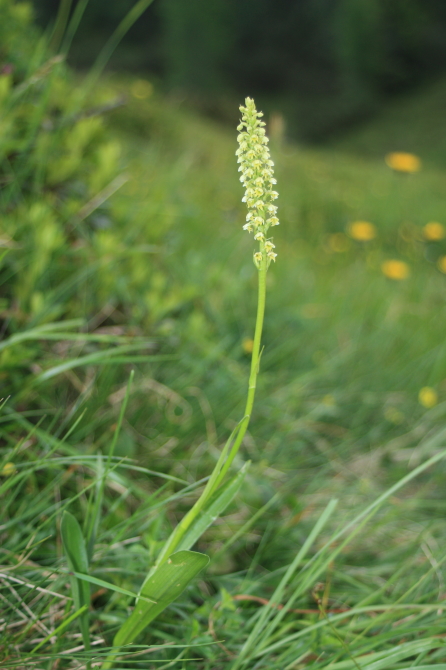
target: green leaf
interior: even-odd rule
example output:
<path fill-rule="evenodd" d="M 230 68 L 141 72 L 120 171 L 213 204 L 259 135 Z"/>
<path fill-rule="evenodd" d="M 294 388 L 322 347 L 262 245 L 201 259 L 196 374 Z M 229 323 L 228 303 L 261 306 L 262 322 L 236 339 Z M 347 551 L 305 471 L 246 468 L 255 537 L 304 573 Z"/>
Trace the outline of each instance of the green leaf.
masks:
<path fill-rule="evenodd" d="M 157 568 L 164 563 L 167 559 L 178 547 L 183 538 L 187 532 L 217 489 L 221 480 L 219 479 L 226 460 L 228 452 L 241 426 L 241 421 L 234 429 L 228 439 L 223 449 L 207 483 L 202 493 L 199 498 L 173 531 L 159 554 L 156 564 L 148 574 L 146 581 L 152 576 Z"/>
<path fill-rule="evenodd" d="M 178 550 L 187 550 L 191 548 L 206 530 L 224 511 L 238 492 L 244 480 L 249 464 L 250 463 L 246 463 L 241 470 L 222 487 L 215 492 L 203 511 L 193 524 L 181 541 L 178 546 Z"/>
<path fill-rule="evenodd" d="M 61 532 L 64 549 L 70 567 L 73 571 L 83 573 L 88 573 L 88 558 L 84 538 L 79 524 L 74 516 L 68 512 L 64 511 L 61 524 Z"/>
<path fill-rule="evenodd" d="M 88 569 L 89 565 L 86 544 L 79 524 L 73 515 L 66 511 L 64 511 L 61 524 L 61 533 L 64 550 L 70 570 L 73 572 L 88 574 Z M 90 603 L 90 584 L 73 576 L 71 578 L 71 585 L 74 603 L 77 610 L 85 606 L 87 610 L 79 617 L 79 622 L 83 640 L 86 649 L 90 649 L 89 626 L 89 619 L 88 610 Z"/>
<path fill-rule="evenodd" d="M 113 647 L 119 647 L 132 643 L 139 634 L 169 605 L 178 598 L 195 576 L 209 564 L 209 557 L 200 553 L 188 551 L 180 551 L 171 555 L 167 561 L 157 569 L 145 584 L 141 592 L 142 596 L 152 599 L 157 602 L 152 603 L 139 599 L 132 614 L 125 622 L 114 638 Z M 110 657 L 103 666 L 103 670 L 110 668 L 113 662 L 113 657 Z"/>
<path fill-rule="evenodd" d="M 91 495 L 87 509 L 87 518 L 85 523 L 86 533 L 88 559 L 90 561 L 93 555 L 96 538 L 100 519 L 105 481 L 102 454 L 97 454 L 97 478 L 93 493 Z"/>

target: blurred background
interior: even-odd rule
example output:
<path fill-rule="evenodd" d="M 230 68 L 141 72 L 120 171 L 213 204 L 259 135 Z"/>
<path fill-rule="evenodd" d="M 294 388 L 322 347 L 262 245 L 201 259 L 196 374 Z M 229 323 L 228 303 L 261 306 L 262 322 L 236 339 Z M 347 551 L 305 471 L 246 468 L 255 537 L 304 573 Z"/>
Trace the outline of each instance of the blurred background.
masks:
<path fill-rule="evenodd" d="M 234 103 L 248 94 L 255 97 L 267 112 L 278 110 L 285 115 L 289 137 L 309 142 L 319 142 L 375 115 L 389 99 L 438 78 L 446 69 L 446 3 L 441 0 L 242 0 L 163 0 L 152 3 L 127 34 L 111 59 L 109 68 L 116 71 L 128 71 L 156 79 L 163 90 L 188 99 L 206 113 L 233 121 Z M 70 63 L 83 70 L 89 67 L 112 32 L 134 4 L 133 0 L 97 0 L 88 3 L 70 54 Z M 34 0 L 37 19 L 44 28 L 54 23 L 59 5 L 58 0 Z"/>
<path fill-rule="evenodd" d="M 253 237 L 242 231 L 246 213 L 235 157 L 239 105 L 248 94 L 264 112 L 278 186 L 280 227 L 273 229 L 278 262 L 270 268 L 261 371 L 251 427 L 239 456 L 253 462 L 238 499 L 197 545 L 212 556 L 212 591 L 195 591 L 194 602 L 206 602 L 192 617 L 187 600 L 181 621 L 174 608 L 157 622 L 156 639 L 209 641 L 211 614 L 236 658 L 256 605 L 214 608 L 223 590 L 269 597 L 331 498 L 340 499 L 332 525 L 350 524 L 354 515 L 445 446 L 446 411 L 446 1 L 435 0 L 153 0 L 108 59 L 114 37 L 149 0 L 33 0 L 38 29 L 28 3 L 0 0 L 0 397 L 11 396 L 0 419 L 0 474 L 10 497 L 2 506 L 9 516 L 0 543 L 22 573 L 30 608 L 36 593 L 28 587 L 39 560 L 45 569 L 40 586 L 56 587 L 45 575 L 61 562 L 57 512 L 67 501 L 79 518 L 88 518 L 87 488 L 103 477 L 98 452 L 137 460 L 137 470 L 119 469 L 107 490 L 94 573 L 136 591 L 166 536 L 189 508 L 193 483 L 208 475 L 241 416 L 249 372 L 257 285 Z M 424 644 L 444 644 L 444 620 L 432 598 L 446 599 L 445 538 L 445 459 L 393 496 L 380 514 L 327 568 L 327 602 L 330 607 L 384 604 L 386 617 L 358 620 L 352 651 L 373 666 L 401 670 L 402 655 L 391 665 L 387 654 L 405 647 L 413 667 L 445 660 L 444 646 L 435 657 Z M 284 639 L 284 653 L 259 669 L 303 668 L 302 654 L 311 648 L 311 670 L 347 666 L 345 646 L 353 634 L 349 618 L 332 633 L 286 648 L 290 627 L 303 625 L 294 615 L 270 640 Z M 129 602 L 102 598 L 95 606 L 98 635 L 121 620 Z M 192 668 L 204 670 L 228 667 L 226 651 L 213 645 L 215 655 Z M 131 370 L 136 375 L 117 441 L 122 404 Z M 28 618 L 12 629 L 19 645 L 29 643 Z M 416 620 L 397 609 L 403 601 L 420 608 Z M 316 607 L 310 588 L 300 597 L 299 607 Z M 131 542 L 132 550 L 117 552 L 116 540 Z M 152 470 L 175 477 L 162 486 Z M 51 599 L 34 616 L 39 622 L 53 604 Z M 32 537 L 34 564 L 16 557 L 26 556 Z M 67 63 L 60 56 L 75 32 Z M 370 661 L 370 651 L 383 653 L 382 661 Z M 164 652 L 169 663 L 177 652 L 174 646 Z M 60 573 L 60 589 L 66 589 L 66 573 Z M 8 616 L 18 618 L 15 600 Z M 84 9 L 77 31 L 70 29 Z"/>

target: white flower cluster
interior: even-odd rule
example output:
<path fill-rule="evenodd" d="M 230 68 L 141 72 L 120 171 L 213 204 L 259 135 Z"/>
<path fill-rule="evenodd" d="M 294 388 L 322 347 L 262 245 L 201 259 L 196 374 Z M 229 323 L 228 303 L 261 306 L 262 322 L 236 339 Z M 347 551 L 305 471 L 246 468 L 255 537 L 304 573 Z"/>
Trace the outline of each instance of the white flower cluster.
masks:
<path fill-rule="evenodd" d="M 240 181 L 245 185 L 245 194 L 241 201 L 246 202 L 249 211 L 243 229 L 254 233 L 254 239 L 260 243 L 260 250 L 254 254 L 254 262 L 259 269 L 265 257 L 269 267 L 271 260 L 275 260 L 277 255 L 274 251 L 275 247 L 271 239 L 267 239 L 267 232 L 270 227 L 280 224 L 276 215 L 278 207 L 272 203 L 278 198 L 278 193 L 271 188 L 277 183 L 273 175 L 273 165 L 267 145 L 269 140 L 266 136 L 264 127 L 265 123 L 259 119 L 263 116 L 263 112 L 257 112 L 254 101 L 250 98 L 246 98 L 245 105 L 240 107 L 242 114 L 242 120 L 237 128 L 240 133 L 238 137 L 239 147 L 236 153 L 241 174 Z"/>

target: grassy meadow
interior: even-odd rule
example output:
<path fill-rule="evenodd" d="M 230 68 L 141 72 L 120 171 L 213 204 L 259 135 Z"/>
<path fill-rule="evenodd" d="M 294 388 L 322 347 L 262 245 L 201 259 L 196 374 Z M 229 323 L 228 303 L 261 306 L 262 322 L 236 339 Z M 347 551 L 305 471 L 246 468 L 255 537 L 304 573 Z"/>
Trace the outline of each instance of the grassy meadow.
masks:
<path fill-rule="evenodd" d="M 90 85 L 47 52 L 46 41 L 34 31 L 25 5 L 4 3 L 0 139 L 0 372 L 2 407 L 0 418 L 0 667 L 51 669 L 100 667 L 106 660 L 116 632 L 132 611 L 135 596 L 170 533 L 195 502 L 242 414 L 248 380 L 257 297 L 257 271 L 252 261 L 253 239 L 241 230 L 246 215 L 235 157 L 237 131 L 197 115 L 180 100 L 165 98 L 145 79 L 105 76 Z M 443 81 L 395 102 L 377 118 L 317 149 L 292 144 L 278 121 L 266 123 L 278 182 L 280 226 L 273 231 L 278 259 L 268 270 L 267 302 L 259 380 L 251 425 L 233 465 L 234 473 L 252 461 L 238 494 L 193 545 L 211 558 L 209 566 L 113 661 L 113 668 L 256 669 L 404 670 L 410 668 L 446 668 L 444 597 L 446 409 L 446 224 Z M 60 528 L 64 510 L 72 513 L 92 542 L 89 569 L 90 598 L 87 649 L 73 592 Z M 422 162 L 413 173 L 390 168 L 384 157 L 391 151 L 411 152 Z"/>

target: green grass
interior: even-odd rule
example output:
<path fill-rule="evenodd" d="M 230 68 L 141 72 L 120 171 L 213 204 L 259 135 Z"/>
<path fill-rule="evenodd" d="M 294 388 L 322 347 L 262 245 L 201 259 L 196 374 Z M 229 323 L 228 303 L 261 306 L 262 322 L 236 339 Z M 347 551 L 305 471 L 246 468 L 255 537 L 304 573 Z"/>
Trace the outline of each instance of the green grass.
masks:
<path fill-rule="evenodd" d="M 23 184 L 20 193 L 2 191 L 4 262 L 1 270 L 2 292 L 1 395 L 11 395 L 0 416 L 1 459 L 10 465 L 1 478 L 1 667 L 67 668 L 105 659 L 116 631 L 128 616 L 138 589 L 173 527 L 191 507 L 242 413 L 250 361 L 243 344 L 253 335 L 256 301 L 256 271 L 252 261 L 253 241 L 241 231 L 245 213 L 235 160 L 235 131 L 215 125 L 155 93 L 145 101 L 134 99 L 127 81 L 104 79 L 88 105 L 100 105 L 126 94 L 128 102 L 93 123 L 74 123 L 75 140 L 70 130 L 22 145 L 43 172 L 32 182 L 26 161 L 4 152 Z M 119 667 L 252 668 L 390 669 L 444 667 L 444 547 L 445 543 L 443 429 L 446 411 L 445 276 L 437 268 L 437 259 L 446 254 L 446 241 L 426 242 L 421 229 L 431 219 L 446 224 L 444 157 L 440 141 L 433 143 L 422 133 L 411 143 L 420 107 L 439 119 L 440 90 L 404 101 L 406 135 L 391 144 L 397 117 L 392 109 L 358 133 L 319 150 L 272 142 L 271 152 L 276 163 L 281 224 L 274 236 L 279 260 L 270 270 L 261 372 L 252 422 L 235 466 L 253 461 L 237 500 L 197 543 L 196 549 L 211 556 L 210 568 L 151 624 Z M 131 369 L 135 378 L 105 483 L 90 575 L 110 586 L 91 585 L 91 652 L 84 654 L 77 620 L 59 628 L 74 612 L 59 527 L 65 509 L 87 524 L 105 467 L 97 455 L 110 453 Z M 69 118 L 78 103 L 66 93 L 77 85 L 64 70 L 35 94 L 54 100 L 52 114 Z M 394 149 L 417 151 L 424 169 L 415 175 L 393 174 L 384 163 L 384 153 Z M 345 237 L 346 251 L 334 252 L 331 235 L 343 234 L 354 220 L 370 220 L 379 231 L 375 240 L 363 244 Z M 397 283 L 383 276 L 381 262 L 395 257 L 410 265 L 410 278 Z M 439 402 L 428 410 L 419 403 L 418 392 L 425 386 L 435 388 Z M 101 191 L 106 199 L 80 221 L 78 212 Z M 123 171 L 129 179 L 107 198 L 104 191 Z M 270 600 L 270 607 L 250 599 L 235 600 L 236 594 Z M 58 183 L 63 167 L 69 176 Z M 374 502 L 390 490 L 377 508 Z M 84 137 L 83 153 L 75 152 Z"/>

